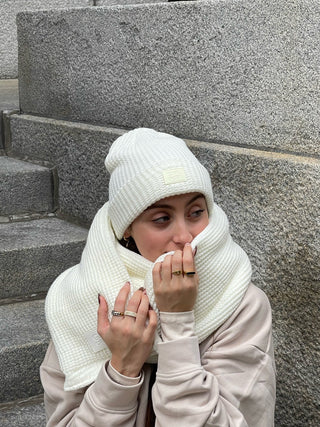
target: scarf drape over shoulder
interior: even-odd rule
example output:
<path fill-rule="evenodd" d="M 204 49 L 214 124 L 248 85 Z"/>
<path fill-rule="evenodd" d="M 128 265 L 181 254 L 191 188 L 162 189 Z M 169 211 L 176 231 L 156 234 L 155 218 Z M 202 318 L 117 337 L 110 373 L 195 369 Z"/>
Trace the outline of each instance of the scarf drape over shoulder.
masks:
<path fill-rule="evenodd" d="M 132 293 L 141 286 L 145 287 L 153 308 L 157 311 L 153 293 L 152 272 L 154 263 L 120 245 L 113 232 L 108 212 L 109 207 L 107 202 L 97 213 L 90 228 L 86 245 L 79 264 L 63 272 L 52 285 L 46 299 L 46 317 L 49 328 L 58 356 L 61 368 L 65 375 L 65 390 L 74 390 L 88 385 L 94 381 L 101 367 L 111 356 L 109 349 L 97 333 L 98 292 L 105 297 L 111 313 L 118 292 L 125 282 L 130 281 Z M 208 225 L 192 242 L 193 249 L 197 247 L 195 258 L 196 269 L 199 277 L 199 288 L 197 300 L 194 308 L 195 318 L 195 329 L 199 342 L 203 341 L 227 319 L 237 308 L 246 291 L 251 279 L 251 265 L 246 253 L 232 240 L 226 215 L 218 205 L 214 204 Z M 148 361 L 157 362 L 156 343 L 160 333 L 159 315 L 158 318 L 158 336 L 155 342 L 154 349 Z"/>

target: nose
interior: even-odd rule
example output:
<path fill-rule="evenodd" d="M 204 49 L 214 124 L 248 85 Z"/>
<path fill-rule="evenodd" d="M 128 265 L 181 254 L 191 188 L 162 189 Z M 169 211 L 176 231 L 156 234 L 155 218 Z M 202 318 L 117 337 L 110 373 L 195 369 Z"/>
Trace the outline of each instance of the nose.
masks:
<path fill-rule="evenodd" d="M 191 232 L 188 227 L 188 224 L 184 221 L 186 220 L 179 220 L 181 221 L 176 221 L 173 226 L 173 241 L 175 244 L 180 245 L 183 247 L 186 243 L 190 243 L 192 241 L 193 237 Z"/>

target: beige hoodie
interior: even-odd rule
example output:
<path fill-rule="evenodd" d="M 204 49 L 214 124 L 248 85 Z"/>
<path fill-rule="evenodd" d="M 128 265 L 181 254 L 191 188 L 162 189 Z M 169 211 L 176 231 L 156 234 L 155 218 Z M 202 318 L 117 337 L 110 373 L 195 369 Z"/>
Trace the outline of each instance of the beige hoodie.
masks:
<path fill-rule="evenodd" d="M 164 341 L 157 346 L 159 355 L 156 380 L 152 390 L 152 400 L 158 427 L 200 427 L 204 426 L 227 427 L 273 427 L 275 396 L 275 372 L 271 328 L 271 309 L 267 298 L 263 292 L 254 286 L 250 285 L 240 305 L 228 320 L 199 346 L 193 331 L 193 313 L 181 315 L 160 316 Z M 87 387 L 73 391 L 63 391 L 64 375 L 61 370 L 54 347 L 51 343 L 40 370 L 42 383 L 45 391 L 45 405 L 48 422 L 47 426 L 74 426 L 79 427 L 98 426 L 144 427 L 146 415 L 151 366 L 146 364 L 139 378 L 135 379 L 124 377 L 116 372 L 108 363 L 103 367 L 94 383 Z"/>

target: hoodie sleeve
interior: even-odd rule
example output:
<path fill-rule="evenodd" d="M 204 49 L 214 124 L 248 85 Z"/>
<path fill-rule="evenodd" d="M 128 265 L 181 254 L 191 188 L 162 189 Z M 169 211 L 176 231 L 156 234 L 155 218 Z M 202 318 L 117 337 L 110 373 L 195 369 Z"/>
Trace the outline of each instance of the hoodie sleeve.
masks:
<path fill-rule="evenodd" d="M 262 291 L 251 284 L 242 302 L 233 315 L 210 337 L 199 347 L 196 336 L 186 336 L 160 343 L 158 347 L 159 355 L 157 376 L 153 391 L 153 402 L 157 419 L 156 426 L 163 427 L 170 424 L 174 426 L 265 427 L 273 426 L 275 395 L 275 374 L 271 328 L 271 310 L 268 299 Z"/>
<path fill-rule="evenodd" d="M 108 373 L 108 367 L 103 366 L 95 382 L 88 387 L 79 389 L 74 391 L 64 391 L 64 375 L 60 369 L 59 362 L 53 344 L 50 343 L 44 360 L 40 368 L 40 373 L 41 379 L 44 389 L 44 397 L 47 420 L 47 427 L 64 427 L 62 426 L 83 427 L 105 425 L 127 427 L 135 426 L 137 411 L 139 392 L 144 380 L 144 374 L 142 373 L 140 378 L 134 379 L 131 383 L 121 384 L 114 380 L 115 374 L 112 379 Z"/>

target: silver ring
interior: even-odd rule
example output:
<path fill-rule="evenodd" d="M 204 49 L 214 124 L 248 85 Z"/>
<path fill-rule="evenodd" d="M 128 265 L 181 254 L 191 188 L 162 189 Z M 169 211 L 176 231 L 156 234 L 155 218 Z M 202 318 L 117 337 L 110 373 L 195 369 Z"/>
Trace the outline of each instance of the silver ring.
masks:
<path fill-rule="evenodd" d="M 111 316 L 116 316 L 116 317 L 120 316 L 124 316 L 124 312 L 116 311 L 117 310 L 112 310 L 111 314 L 113 315 Z"/>
<path fill-rule="evenodd" d="M 136 318 L 137 317 L 137 313 L 131 311 L 127 311 L 127 309 L 124 313 L 125 316 L 128 316 Z"/>

